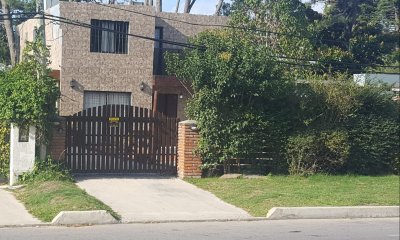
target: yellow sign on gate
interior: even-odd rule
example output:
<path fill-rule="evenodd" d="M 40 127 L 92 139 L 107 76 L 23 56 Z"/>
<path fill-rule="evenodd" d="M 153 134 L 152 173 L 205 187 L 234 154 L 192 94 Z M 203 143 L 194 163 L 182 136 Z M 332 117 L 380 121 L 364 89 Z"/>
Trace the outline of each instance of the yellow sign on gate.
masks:
<path fill-rule="evenodd" d="M 120 121 L 120 118 L 118 117 L 109 117 L 108 122 L 109 122 L 109 126 L 112 127 L 117 127 Z"/>

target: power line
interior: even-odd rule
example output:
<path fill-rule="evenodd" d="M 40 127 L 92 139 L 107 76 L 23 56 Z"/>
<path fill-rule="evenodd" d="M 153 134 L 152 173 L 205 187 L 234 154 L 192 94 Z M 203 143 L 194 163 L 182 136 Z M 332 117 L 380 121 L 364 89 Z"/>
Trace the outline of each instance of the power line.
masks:
<path fill-rule="evenodd" d="M 104 28 L 81 22 L 74 20 L 66 18 L 48 14 L 40 14 L 39 16 L 29 17 L 18 17 L 15 19 L 45 19 L 55 21 L 76 26 L 105 31 L 111 32 L 117 34 L 125 35 L 137 38 L 154 41 L 167 44 L 184 47 L 187 48 L 194 48 L 202 50 L 206 49 L 205 48 L 204 46 L 187 43 L 173 41 L 161 39 L 158 39 L 151 37 L 123 32 L 118 31 L 106 28 Z"/>
<path fill-rule="evenodd" d="M 367 66 L 374 67 L 391 68 L 395 68 L 400 66 L 389 66 L 373 64 L 367 64 L 357 63 L 345 62 L 327 61 L 323 61 L 315 59 L 297 58 L 282 56 L 269 56 L 271 57 L 287 59 L 301 61 L 318 62 L 322 64 L 342 64 L 357 66 Z M 156 39 L 138 35 L 133 35 L 136 37 L 144 38 L 144 39 L 156 41 L 173 45 L 174 44 L 183 44 L 178 42 L 166 40 Z M 60 19 L 72 21 L 81 24 L 83 24 L 90 28 L 95 28 L 101 30 L 106 30 L 103 28 L 99 27 L 73 20 L 65 18 L 52 15 L 45 14 L 45 16 L 48 16 L 60 18 Z M 204 46 L 189 44 L 184 44 L 185 46 L 190 45 L 190 48 L 196 47 L 202 50 L 204 50 L 207 48 Z M 115 32 L 116 32 L 120 34 L 127 34 L 125 33 L 119 32 L 112 30 L 110 31 Z M 130 35 L 132 34 L 128 34 L 126 35 Z"/>
<path fill-rule="evenodd" d="M 153 38 L 140 35 L 126 33 L 113 30 L 96 26 L 89 24 L 66 18 L 52 15 L 48 14 L 44 14 L 42 15 L 32 17 L 38 20 L 42 18 L 54 21 L 81 27 L 83 27 L 116 33 L 144 39 L 154 41 L 156 41 L 168 44 L 175 45 L 183 47 L 205 50 L 206 46 L 196 45 L 166 40 Z M 287 59 L 301 61 L 317 62 L 321 64 L 344 64 L 358 66 L 383 67 L 381 68 L 399 68 L 399 66 L 388 66 L 372 64 L 365 64 L 345 62 L 324 61 L 313 59 L 300 58 L 296 58 L 281 56 L 270 56 L 268 57 Z M 289 65 L 308 66 L 317 67 L 319 66 L 291 63 Z M 334 68 L 348 70 L 348 68 L 339 67 L 334 65 Z M 276 61 L 280 63 L 289 64 L 289 62 Z M 24 18 L 18 16 L 18 19 L 30 19 L 26 17 Z"/>
<path fill-rule="evenodd" d="M 123 8 L 105 4 L 102 4 L 98 2 L 93 2 L 96 4 L 100 6 L 118 10 L 132 13 L 144 16 L 163 19 L 177 22 L 195 26 L 216 27 L 221 27 L 226 28 L 237 29 L 241 30 L 258 32 L 268 34 L 279 35 L 283 35 L 291 37 L 294 37 L 302 39 L 313 39 L 311 38 L 305 37 L 290 33 L 285 33 L 265 30 L 263 29 L 244 27 L 235 26 L 231 25 L 215 24 L 205 24 L 186 21 L 181 20 L 167 17 L 154 15 Z M 350 43 L 345 41 L 340 40 L 336 40 L 323 38 L 312 38 L 315 40 L 331 42 L 342 43 L 346 45 Z M 376 42 L 376 45 L 380 46 L 380 44 Z"/>
<path fill-rule="evenodd" d="M 256 32 L 263 33 L 267 34 L 280 35 L 302 39 L 322 41 L 331 42 L 341 43 L 347 45 L 351 43 L 346 41 L 329 39 L 321 38 L 315 38 L 300 36 L 295 34 L 289 33 L 285 33 L 265 30 L 263 29 L 244 27 L 240 27 L 231 25 L 215 24 L 205 24 L 192 22 L 166 17 L 154 15 L 132 10 L 122 8 L 109 5 L 103 4 L 96 2 L 92 3 L 103 7 L 119 10 L 132 13 L 144 16 L 163 19 L 177 22 L 195 26 L 216 27 L 235 29 L 247 31 L 251 31 Z M 378 43 L 372 43 L 372 45 L 380 46 L 382 44 Z M 21 14 L 23 13 L 13 13 L 10 15 L 16 15 Z"/>

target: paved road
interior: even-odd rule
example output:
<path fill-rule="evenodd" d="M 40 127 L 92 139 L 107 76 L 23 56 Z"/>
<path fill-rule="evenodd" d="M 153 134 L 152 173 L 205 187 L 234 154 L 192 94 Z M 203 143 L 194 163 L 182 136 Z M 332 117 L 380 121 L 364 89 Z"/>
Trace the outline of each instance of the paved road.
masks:
<path fill-rule="evenodd" d="M 232 240 L 253 239 L 266 240 L 270 239 L 295 240 L 323 239 L 338 240 L 399 240 L 399 219 L 347 219 L 345 220 L 277 220 L 245 222 L 220 222 L 174 223 L 144 224 L 129 224 L 107 225 L 84 227 L 64 227 L 12 228 L 0 228 L 0 240 L 17 240 L 21 239 L 38 240 L 65 240 L 69 239 L 74 240 L 116 240 L 133 239 L 137 240 L 144 239 L 149 240 L 153 239 L 162 240 L 197 240 L 201 239 Z"/>
<path fill-rule="evenodd" d="M 98 176 L 77 177 L 77 185 L 85 190 L 91 195 L 97 198 L 109 206 L 122 216 L 122 222 L 143 221 L 187 220 L 234 219 L 241 219 L 251 217 L 248 213 L 241 209 L 226 203 L 211 194 L 177 178 L 156 176 L 152 175 L 138 175 L 134 176 L 108 176 L 104 177 Z"/>

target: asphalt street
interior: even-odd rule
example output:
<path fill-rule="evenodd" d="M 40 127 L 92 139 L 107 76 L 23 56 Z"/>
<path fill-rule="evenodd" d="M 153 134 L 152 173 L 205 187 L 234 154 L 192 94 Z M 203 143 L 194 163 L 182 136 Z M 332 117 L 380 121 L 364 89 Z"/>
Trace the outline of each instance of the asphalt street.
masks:
<path fill-rule="evenodd" d="M 27 239 L 32 240 L 64 240 L 68 239 L 77 240 L 101 240 L 144 239 L 148 240 L 155 239 L 160 240 L 167 239 L 173 240 L 188 239 L 192 240 L 205 239 L 231 240 L 254 239 L 266 240 L 271 239 L 295 240 L 322 239 L 342 240 L 346 239 L 357 240 L 399 240 L 399 218 L 392 218 L 390 219 L 352 219 L 330 220 L 281 220 L 238 222 L 202 222 L 168 223 L 136 224 L 125 224 L 105 225 L 78 227 L 30 227 L 0 228 L 0 240 L 7 240 Z"/>

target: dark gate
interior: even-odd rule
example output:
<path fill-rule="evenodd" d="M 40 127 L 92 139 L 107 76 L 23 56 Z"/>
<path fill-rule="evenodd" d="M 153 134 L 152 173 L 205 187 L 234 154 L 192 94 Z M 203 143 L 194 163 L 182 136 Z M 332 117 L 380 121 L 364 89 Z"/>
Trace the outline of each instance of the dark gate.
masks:
<path fill-rule="evenodd" d="M 67 117 L 66 138 L 66 165 L 72 172 L 89 173 L 131 173 L 135 172 L 140 173 L 176 173 L 177 149 L 177 128 L 178 120 L 174 118 L 168 118 L 160 113 L 153 113 L 150 109 L 129 106 L 125 105 L 105 105 L 84 110 L 71 116 Z"/>

